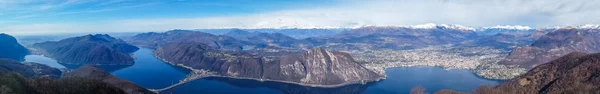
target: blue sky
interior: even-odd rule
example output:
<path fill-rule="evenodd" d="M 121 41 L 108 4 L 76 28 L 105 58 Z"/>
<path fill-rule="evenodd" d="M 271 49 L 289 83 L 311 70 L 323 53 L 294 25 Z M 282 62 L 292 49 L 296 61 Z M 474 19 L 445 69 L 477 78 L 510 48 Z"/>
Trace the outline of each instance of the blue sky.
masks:
<path fill-rule="evenodd" d="M 0 0 L 0 32 L 17 35 L 61 34 L 70 33 L 90 33 L 163 31 L 176 29 L 227 28 L 263 28 L 296 27 L 304 28 L 353 27 L 369 25 L 382 26 L 406 26 L 429 23 L 446 24 L 457 24 L 476 27 L 480 27 L 500 25 L 523 25 L 535 27 L 569 26 L 600 23 L 600 0 L 458 0 Z"/>
<path fill-rule="evenodd" d="M 253 14 L 257 13 L 284 10 L 289 9 L 293 9 L 328 6 L 334 3 L 333 1 L 321 0 L 136 0 L 51 0 L 32 0 L 31 2 L 27 1 L 0 1 L 1 2 L 6 2 L 6 9 L 1 9 L 0 17 L 2 22 L 1 25 L 35 24 L 36 23 L 57 23 L 80 22 L 106 20 L 141 19 L 152 18 L 191 18 L 196 17 L 219 16 Z M 13 2 L 18 5 L 13 5 L 8 2 Z"/>

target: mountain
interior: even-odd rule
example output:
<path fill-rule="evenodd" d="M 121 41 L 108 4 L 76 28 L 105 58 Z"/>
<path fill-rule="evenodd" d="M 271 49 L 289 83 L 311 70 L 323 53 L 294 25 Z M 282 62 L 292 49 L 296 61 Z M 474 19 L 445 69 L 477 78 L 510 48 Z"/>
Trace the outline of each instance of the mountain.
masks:
<path fill-rule="evenodd" d="M 22 63 L 12 60 L 4 59 L 0 58 L 0 70 L 3 70 L 7 72 L 15 72 L 20 74 L 25 77 L 30 78 L 43 77 L 56 78 L 60 78 L 62 74 L 62 71 L 59 70 L 42 64 L 34 63 Z"/>
<path fill-rule="evenodd" d="M 594 54 L 586 55 L 585 53 L 573 52 L 562 57 L 547 63 L 539 65 L 532 69 L 528 72 L 516 78 L 514 78 L 495 87 L 481 87 L 474 92 L 480 94 L 532 94 L 536 93 L 547 94 L 596 94 L 600 93 L 600 65 L 600 54 Z"/>
<path fill-rule="evenodd" d="M 256 35 L 245 39 L 246 41 L 253 42 L 256 44 L 264 44 L 270 46 L 280 47 L 293 48 L 305 48 L 312 47 L 313 45 L 313 44 L 307 41 L 301 40 L 296 39 L 286 35 L 279 33 L 260 33 Z"/>
<path fill-rule="evenodd" d="M 500 62 L 500 64 L 516 65 L 520 65 L 521 67 L 530 68 L 535 67 L 535 66 L 555 59 L 572 52 L 596 53 L 600 52 L 600 37 L 599 29 L 586 29 L 566 28 L 562 28 L 548 33 L 532 43 L 532 44 L 520 47 L 515 48 L 505 59 Z"/>
<path fill-rule="evenodd" d="M 225 35 L 239 39 L 242 39 L 254 36 L 260 33 L 258 32 L 250 32 L 243 30 L 238 29 L 234 29 L 224 34 Z"/>
<path fill-rule="evenodd" d="M 226 35 L 234 37 L 236 36 L 228 35 L 227 33 L 234 31 L 246 31 L 254 34 L 259 33 L 280 33 L 297 39 L 301 39 L 313 37 L 322 37 L 335 35 L 347 29 L 343 28 L 305 28 L 307 29 L 301 28 L 269 28 L 251 29 L 248 28 L 244 29 L 196 29 L 192 31 L 204 32 L 216 35 Z"/>
<path fill-rule="evenodd" d="M 267 45 L 262 45 L 252 44 L 251 42 L 243 41 L 237 39 L 229 36 L 225 36 L 221 35 L 219 36 L 207 33 L 187 30 L 172 30 L 162 33 L 156 33 L 154 32 L 138 34 L 126 40 L 130 43 L 144 47 L 155 48 L 167 43 L 176 42 L 198 42 L 209 45 L 211 47 L 216 49 L 229 50 L 241 50 L 245 48 L 261 48 Z"/>
<path fill-rule="evenodd" d="M 6 58 L 21 61 L 23 61 L 25 56 L 29 54 L 29 50 L 27 49 L 17 42 L 17 40 L 12 36 L 2 33 L 1 32 L 0 37 L 0 58 Z"/>
<path fill-rule="evenodd" d="M 332 37 L 326 38 L 309 38 L 305 40 L 310 41 L 317 45 L 321 45 L 332 46 L 330 45 L 343 46 L 338 48 L 361 48 L 360 46 L 356 47 L 356 45 L 367 45 L 373 49 L 410 49 L 426 47 L 430 45 L 457 44 L 464 41 L 475 39 L 477 36 L 477 34 L 469 28 L 456 26 L 447 26 L 425 25 L 427 26 L 403 27 L 374 27 L 376 26 L 363 27 L 350 30 L 344 31 L 337 35 Z"/>
<path fill-rule="evenodd" d="M 73 70 L 63 74 L 60 70 L 45 65 L 34 63 L 22 63 L 6 59 L 0 59 L 0 94 L 151 94 L 153 93 L 128 81 L 116 77 L 95 67 L 87 66 L 80 67 L 79 69 Z"/>
<path fill-rule="evenodd" d="M 514 48 L 531 44 L 532 43 L 540 37 L 550 31 L 546 29 L 536 29 L 536 30 L 529 32 L 530 31 L 524 32 L 518 32 L 520 31 L 512 32 L 500 32 L 496 34 L 492 35 L 480 35 L 477 40 L 476 38 L 474 45 L 475 44 L 478 46 L 489 46 L 503 49 L 507 49 L 511 50 Z"/>
<path fill-rule="evenodd" d="M 337 86 L 360 83 L 379 80 L 382 76 L 362 66 L 354 60 L 349 54 L 317 48 L 305 52 L 278 56 L 265 56 L 242 52 L 227 52 L 214 49 L 202 43 L 183 42 L 181 43 L 173 43 L 161 46 L 154 51 L 155 56 L 171 64 L 188 66 L 192 68 L 212 71 L 217 73 L 218 75 L 235 78 L 245 78 L 261 80 L 267 80 L 291 83 L 303 85 L 318 86 L 326 87 Z M 280 50 L 271 50 L 263 53 L 276 52 Z"/>
<path fill-rule="evenodd" d="M 589 54 L 578 52 L 573 52 L 557 59 L 535 67 L 524 74 L 504 82 L 497 86 L 492 86 L 482 85 L 471 93 L 475 94 L 600 94 L 600 65 L 600 53 L 594 54 Z M 460 92 L 445 90 L 444 92 L 439 94 L 459 94 Z"/>
<path fill-rule="evenodd" d="M 77 77 L 84 78 L 101 81 L 102 82 L 115 87 L 119 88 L 129 94 L 152 94 L 154 93 L 144 88 L 126 80 L 122 79 L 121 79 L 106 72 L 101 69 L 97 68 L 93 66 L 83 66 L 79 68 L 69 72 L 64 75 L 67 77 Z"/>
<path fill-rule="evenodd" d="M 131 65 L 135 62 L 131 54 L 139 49 L 138 47 L 128 44 L 124 41 L 119 39 L 114 38 L 108 35 L 97 34 L 95 35 L 88 35 L 60 40 L 60 41 L 37 43 L 33 45 L 33 47 L 42 51 L 40 53 L 57 60 L 59 63 L 66 64 L 81 64 L 104 65 Z"/>
<path fill-rule="evenodd" d="M 499 25 L 497 26 L 487 27 L 483 27 L 479 29 L 476 30 L 476 32 L 480 35 L 493 35 L 503 33 L 526 33 L 526 34 L 534 32 L 537 29 L 532 28 L 528 26 L 515 26 L 505 25 L 503 26 Z"/>
<path fill-rule="evenodd" d="M 331 29 L 333 28 L 327 29 L 317 28 L 307 29 L 297 28 L 294 28 L 290 29 L 243 29 L 243 30 L 256 32 L 267 33 L 279 33 L 292 37 L 296 39 L 303 39 L 313 37 L 321 37 L 332 36 L 337 34 L 348 29 Z"/>

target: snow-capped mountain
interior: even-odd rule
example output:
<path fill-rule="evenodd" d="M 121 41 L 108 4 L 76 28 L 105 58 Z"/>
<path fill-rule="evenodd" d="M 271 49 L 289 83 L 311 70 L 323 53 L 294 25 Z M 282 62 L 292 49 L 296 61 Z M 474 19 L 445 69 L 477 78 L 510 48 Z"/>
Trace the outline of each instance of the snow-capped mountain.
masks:
<path fill-rule="evenodd" d="M 598 24 L 583 24 L 585 25 L 574 26 L 576 27 L 570 26 L 560 26 L 548 27 L 545 29 L 554 29 L 569 28 L 584 29 L 600 29 L 600 25 Z"/>
<path fill-rule="evenodd" d="M 450 29 L 467 30 L 477 30 L 474 28 L 460 25 L 452 24 L 441 24 L 439 25 L 431 23 L 426 23 L 428 24 L 424 24 L 411 26 L 408 28 L 421 29 Z"/>
<path fill-rule="evenodd" d="M 536 29 L 529 27 L 531 26 L 527 26 L 513 25 L 515 26 L 509 25 L 496 25 L 498 26 L 487 27 L 483 27 L 476 30 L 477 33 L 481 35 L 494 35 L 500 33 L 531 33 Z"/>
<path fill-rule="evenodd" d="M 583 29 L 600 29 L 600 25 L 596 24 L 584 24 L 586 25 L 581 25 L 576 27 L 576 28 Z"/>
<path fill-rule="evenodd" d="M 535 28 L 532 28 L 529 26 L 513 25 L 515 26 L 507 25 L 496 25 L 498 26 L 486 27 L 482 27 L 482 29 L 505 29 L 520 30 L 530 30 Z"/>

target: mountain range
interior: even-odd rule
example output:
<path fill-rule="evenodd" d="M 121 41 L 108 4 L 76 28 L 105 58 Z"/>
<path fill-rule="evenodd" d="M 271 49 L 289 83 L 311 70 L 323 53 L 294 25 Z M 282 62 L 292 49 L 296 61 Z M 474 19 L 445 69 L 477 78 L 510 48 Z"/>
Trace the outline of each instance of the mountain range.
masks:
<path fill-rule="evenodd" d="M 114 38 L 108 35 L 97 34 L 95 35 L 88 35 L 70 38 L 65 39 L 58 41 L 46 42 L 33 44 L 33 49 L 38 49 L 39 53 L 54 59 L 63 64 L 74 64 L 83 65 L 87 64 L 96 65 L 132 65 L 134 60 L 131 54 L 139 49 L 138 47 L 129 44 L 122 40 Z"/>
<path fill-rule="evenodd" d="M 596 53 L 600 52 L 600 38 L 600 34 L 598 29 L 587 29 L 565 28 L 561 28 L 548 33 L 538 39 L 529 45 L 524 46 L 515 48 L 505 59 L 500 62 L 500 64 L 517 65 L 527 68 L 531 68 L 544 63 L 558 58 L 569 53 L 574 52 Z"/>

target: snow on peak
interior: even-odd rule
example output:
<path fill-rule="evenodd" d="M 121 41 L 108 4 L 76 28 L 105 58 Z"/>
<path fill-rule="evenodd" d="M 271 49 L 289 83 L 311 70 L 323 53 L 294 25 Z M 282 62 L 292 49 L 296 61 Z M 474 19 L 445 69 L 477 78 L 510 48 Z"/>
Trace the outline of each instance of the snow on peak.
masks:
<path fill-rule="evenodd" d="M 489 27 L 484 27 L 484 29 L 508 29 L 523 30 L 529 30 L 534 29 L 529 26 L 522 26 L 518 25 L 510 26 L 512 25 L 507 25 L 501 26 L 503 25 L 499 25 L 495 26 Z"/>
<path fill-rule="evenodd" d="M 600 25 L 596 24 L 583 24 L 585 25 L 574 26 L 576 27 L 570 26 L 560 26 L 548 27 L 545 29 L 557 29 L 568 28 L 583 29 L 600 29 Z"/>
<path fill-rule="evenodd" d="M 473 28 L 469 27 L 460 25 L 452 24 L 441 24 L 439 25 L 431 23 L 426 23 L 428 24 L 424 24 L 418 25 L 410 26 L 410 28 L 425 29 L 434 29 L 440 27 L 448 29 L 452 29 L 465 30 L 476 30 Z"/>
<path fill-rule="evenodd" d="M 596 24 L 584 24 L 586 25 L 581 25 L 576 28 L 583 29 L 600 29 L 600 25 Z"/>
<path fill-rule="evenodd" d="M 424 24 L 411 26 L 411 28 L 415 28 L 426 29 L 430 29 L 435 28 L 438 26 L 436 24 L 430 23 L 426 23 L 428 24 Z"/>

